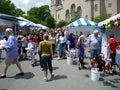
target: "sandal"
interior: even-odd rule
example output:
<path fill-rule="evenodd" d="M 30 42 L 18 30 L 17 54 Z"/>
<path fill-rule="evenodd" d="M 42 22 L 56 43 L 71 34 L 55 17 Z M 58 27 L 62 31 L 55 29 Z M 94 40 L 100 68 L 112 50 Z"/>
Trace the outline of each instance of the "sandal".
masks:
<path fill-rule="evenodd" d="M 0 78 L 6 78 L 6 75 L 0 75 Z"/>

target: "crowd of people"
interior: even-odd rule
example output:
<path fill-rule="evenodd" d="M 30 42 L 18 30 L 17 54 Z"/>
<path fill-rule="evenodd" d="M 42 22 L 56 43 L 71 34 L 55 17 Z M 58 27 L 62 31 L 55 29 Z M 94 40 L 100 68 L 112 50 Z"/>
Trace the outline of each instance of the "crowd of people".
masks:
<path fill-rule="evenodd" d="M 90 58 L 98 58 L 101 54 L 102 37 L 100 35 L 98 30 L 96 30 L 91 34 L 87 34 L 89 35 L 85 38 L 84 34 L 82 32 L 70 33 L 66 30 L 55 30 L 51 29 L 50 31 L 45 30 L 47 31 L 39 30 L 37 33 L 33 30 L 32 29 L 28 36 L 24 34 L 20 29 L 18 32 L 17 37 L 14 36 L 12 32 L 14 31 L 10 28 L 7 28 L 5 31 L 7 37 L 6 42 L 1 48 L 6 50 L 6 57 L 5 64 L 3 72 L 4 73 L 0 75 L 0 78 L 6 78 L 7 70 L 9 66 L 13 63 L 15 63 L 21 72 L 16 75 L 24 75 L 24 71 L 23 71 L 21 66 L 18 60 L 31 59 L 31 63 L 32 67 L 34 67 L 36 63 L 35 59 L 35 55 L 38 54 L 39 56 L 40 66 L 41 68 L 44 72 L 44 80 L 47 81 L 48 79 L 48 68 L 52 79 L 54 76 L 54 75 L 52 67 L 52 59 L 56 56 L 58 61 L 60 61 L 62 59 L 66 59 L 67 57 L 66 51 L 69 52 L 70 52 L 71 49 L 77 49 L 77 56 L 79 59 L 79 69 L 86 68 L 84 63 L 85 53 L 86 46 L 89 47 Z M 111 65 L 113 65 L 117 64 L 119 67 L 120 69 L 120 63 L 115 60 L 116 56 L 119 57 L 118 53 L 117 55 L 116 53 L 116 49 L 120 50 L 120 43 L 118 43 L 117 39 L 116 41 L 113 34 L 111 34 L 109 39 L 108 39 L 107 43 L 109 50 L 111 61 Z M 28 56 L 28 52 L 30 56 L 29 58 Z"/>

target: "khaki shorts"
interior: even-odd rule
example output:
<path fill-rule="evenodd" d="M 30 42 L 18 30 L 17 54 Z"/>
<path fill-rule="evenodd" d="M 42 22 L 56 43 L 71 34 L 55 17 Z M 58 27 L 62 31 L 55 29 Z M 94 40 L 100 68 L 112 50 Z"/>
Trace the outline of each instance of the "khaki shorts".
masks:
<path fill-rule="evenodd" d="M 10 64 L 14 64 L 18 63 L 18 59 L 17 58 L 13 59 L 7 58 L 5 61 L 5 65 L 8 66 L 12 65 Z"/>

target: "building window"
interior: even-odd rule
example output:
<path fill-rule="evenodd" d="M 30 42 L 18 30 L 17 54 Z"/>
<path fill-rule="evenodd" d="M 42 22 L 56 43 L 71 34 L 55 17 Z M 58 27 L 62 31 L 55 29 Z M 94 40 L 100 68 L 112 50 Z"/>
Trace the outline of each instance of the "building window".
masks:
<path fill-rule="evenodd" d="M 71 20 L 70 19 L 70 15 L 69 10 L 66 10 L 66 16 L 65 14 L 66 20 L 67 21 Z"/>
<path fill-rule="evenodd" d="M 58 5 L 62 4 L 61 0 L 56 0 L 56 5 Z"/>
<path fill-rule="evenodd" d="M 95 4 L 95 8 L 94 6 L 95 11 L 98 11 L 98 4 Z"/>
<path fill-rule="evenodd" d="M 112 7 L 112 3 L 108 3 L 108 6 L 109 8 Z"/>
<path fill-rule="evenodd" d="M 75 16 L 75 4 L 72 4 L 71 7 L 71 17 L 74 18 Z"/>
<path fill-rule="evenodd" d="M 82 10 L 80 6 L 77 8 L 77 12 L 80 18 L 81 16 L 82 18 Z"/>

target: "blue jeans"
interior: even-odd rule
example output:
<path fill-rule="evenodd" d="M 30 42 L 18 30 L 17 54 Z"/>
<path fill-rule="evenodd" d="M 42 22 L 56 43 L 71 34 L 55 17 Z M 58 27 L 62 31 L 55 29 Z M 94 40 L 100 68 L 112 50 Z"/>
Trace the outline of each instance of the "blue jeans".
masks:
<path fill-rule="evenodd" d="M 41 56 L 41 58 L 43 65 L 43 69 L 46 74 L 48 73 L 48 68 L 51 74 L 53 72 L 52 65 L 52 61 L 50 56 Z"/>
<path fill-rule="evenodd" d="M 66 51 L 66 43 L 62 43 L 61 46 L 61 57 L 64 59 L 66 56 L 65 49 Z"/>
<path fill-rule="evenodd" d="M 91 58 L 95 57 L 99 57 L 101 52 L 101 50 L 99 49 L 91 49 L 90 52 Z"/>

